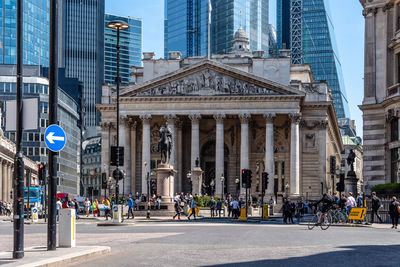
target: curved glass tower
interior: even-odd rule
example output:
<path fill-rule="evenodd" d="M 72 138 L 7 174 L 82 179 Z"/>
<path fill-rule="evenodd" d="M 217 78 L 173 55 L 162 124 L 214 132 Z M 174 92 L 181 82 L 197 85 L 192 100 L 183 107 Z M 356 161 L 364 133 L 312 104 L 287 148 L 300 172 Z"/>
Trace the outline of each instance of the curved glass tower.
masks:
<path fill-rule="evenodd" d="M 310 64 L 314 75 L 315 80 L 326 81 L 334 99 L 335 108 L 338 118 L 346 118 L 350 117 L 347 97 L 342 73 L 342 69 L 336 44 L 334 30 L 330 15 L 329 0 L 277 0 L 277 30 L 278 48 L 286 48 L 292 50 L 292 64 Z"/>

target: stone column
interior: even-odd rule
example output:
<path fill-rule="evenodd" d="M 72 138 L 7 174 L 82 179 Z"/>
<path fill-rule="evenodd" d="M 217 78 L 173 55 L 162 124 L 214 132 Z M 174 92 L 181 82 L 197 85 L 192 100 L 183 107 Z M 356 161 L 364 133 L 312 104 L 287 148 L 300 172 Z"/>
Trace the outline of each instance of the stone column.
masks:
<path fill-rule="evenodd" d="M 183 173 L 182 162 L 182 121 L 178 120 L 177 123 L 177 147 L 176 151 L 177 157 L 177 166 L 176 168 L 178 172 L 177 175 L 177 183 L 176 192 L 180 193 L 181 191 L 182 193 L 182 181 L 183 177 L 185 177 Z"/>
<path fill-rule="evenodd" d="M 3 195 L 4 181 L 5 181 L 4 176 L 2 170 L 2 165 L 4 161 L 1 158 L 0 160 L 0 200 L 3 200 L 4 199 Z"/>
<path fill-rule="evenodd" d="M 215 166 L 216 164 L 215 171 L 215 182 L 214 180 L 215 186 L 215 195 L 223 197 L 222 188 L 222 186 L 220 180 L 221 175 L 224 174 L 224 119 L 226 118 L 225 114 L 214 114 L 214 118 L 216 121 L 216 149 Z"/>
<path fill-rule="evenodd" d="M 194 169 L 196 165 L 195 164 L 196 158 L 200 158 L 199 151 L 200 150 L 199 145 L 199 121 L 201 117 L 201 115 L 197 113 L 189 114 L 189 118 L 192 122 L 191 144 L 191 170 L 193 170 Z"/>
<path fill-rule="evenodd" d="M 267 199 L 274 195 L 274 124 L 273 126 L 275 116 L 277 116 L 273 113 L 267 113 L 263 115 L 266 120 L 266 129 L 265 152 L 265 172 L 269 173 L 268 187 L 266 191 L 266 195 Z"/>
<path fill-rule="evenodd" d="M 128 122 L 128 118 L 125 116 L 121 116 L 120 119 L 119 140 L 119 145 L 123 147 L 124 147 L 124 156 L 123 165 L 121 169 L 125 171 L 125 179 L 118 182 L 120 187 L 120 194 L 129 194 L 130 186 L 130 176 L 131 178 L 129 164 L 130 155 L 129 134 L 127 134 L 127 130 L 129 129 Z"/>
<path fill-rule="evenodd" d="M 281 193 L 282 193 L 282 163 L 280 160 L 278 163 L 278 189 L 277 191 Z M 274 177 L 274 176 L 275 175 L 271 176 Z"/>
<path fill-rule="evenodd" d="M 298 113 L 290 113 L 289 116 L 291 120 L 291 132 L 290 155 L 290 196 L 298 196 L 300 193 L 300 169 L 299 156 L 300 158 L 299 151 L 299 122 L 302 116 Z"/>
<path fill-rule="evenodd" d="M 244 169 L 249 169 L 249 135 L 248 126 L 249 118 L 251 117 L 250 114 L 244 113 L 238 115 L 241 123 L 241 131 L 240 152 L 240 187 L 241 195 L 245 194 L 245 190 L 242 186 L 242 179 L 241 170 Z"/>
<path fill-rule="evenodd" d="M 2 166 L 2 179 L 3 177 L 2 192 L 3 192 L 2 194 L 3 200 L 8 200 L 8 192 L 7 194 L 8 186 L 8 180 L 7 161 L 3 161 Z"/>
<path fill-rule="evenodd" d="M 150 127 L 151 115 L 149 114 L 144 114 L 139 117 L 141 118 L 143 123 L 142 144 L 142 192 L 143 194 L 147 194 L 147 174 L 148 172 L 150 176 L 151 155 L 151 148 L 150 131 Z M 147 163 L 146 165 L 144 164 Z"/>
<path fill-rule="evenodd" d="M 7 162 L 6 166 L 5 164 L 6 170 L 6 194 L 5 198 L 7 201 L 11 200 L 10 195 L 10 190 L 11 186 L 10 185 L 11 181 L 12 181 L 10 176 L 11 170 L 11 163 Z"/>
<path fill-rule="evenodd" d="M 137 122 L 135 119 L 131 118 L 129 119 L 130 131 L 130 171 L 131 178 L 130 181 L 130 190 L 134 196 L 136 192 L 136 132 Z"/>

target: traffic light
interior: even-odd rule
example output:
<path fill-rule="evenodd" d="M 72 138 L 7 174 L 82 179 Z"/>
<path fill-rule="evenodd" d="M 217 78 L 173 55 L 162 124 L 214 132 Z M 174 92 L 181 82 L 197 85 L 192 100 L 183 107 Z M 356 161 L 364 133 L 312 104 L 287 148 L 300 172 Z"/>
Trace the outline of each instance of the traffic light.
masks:
<path fill-rule="evenodd" d="M 242 188 L 250 188 L 251 186 L 252 175 L 252 171 L 248 169 L 242 169 Z"/>
<path fill-rule="evenodd" d="M 124 164 L 124 147 L 121 147 L 111 146 L 111 152 L 110 165 L 113 166 L 117 166 L 117 157 L 119 161 L 118 167 L 119 166 L 123 166 Z"/>
<path fill-rule="evenodd" d="M 266 172 L 262 172 L 262 189 L 263 193 L 266 189 L 268 189 L 269 178 L 269 174 Z"/>
<path fill-rule="evenodd" d="M 335 174 L 336 164 L 336 157 L 334 156 L 330 156 L 330 174 Z"/>
<path fill-rule="evenodd" d="M 39 182 L 41 182 L 45 180 L 46 174 L 46 168 L 44 164 L 43 163 L 39 163 L 41 164 L 38 164 L 38 174 Z"/>
<path fill-rule="evenodd" d="M 344 174 L 340 174 L 340 180 L 337 184 L 336 182 L 336 191 L 341 192 L 343 192 L 345 189 L 344 178 Z"/>
<path fill-rule="evenodd" d="M 116 168 L 113 172 L 113 178 L 117 181 L 124 179 L 125 175 L 125 173 L 121 170 L 117 168 L 117 170 Z"/>
<path fill-rule="evenodd" d="M 106 173 L 102 173 L 102 189 L 107 189 L 107 182 Z"/>

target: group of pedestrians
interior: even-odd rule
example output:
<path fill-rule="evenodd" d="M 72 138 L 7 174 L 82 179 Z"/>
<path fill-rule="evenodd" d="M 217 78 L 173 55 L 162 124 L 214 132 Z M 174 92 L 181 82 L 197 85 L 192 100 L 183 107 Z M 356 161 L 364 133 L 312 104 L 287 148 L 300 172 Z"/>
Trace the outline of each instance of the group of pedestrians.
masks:
<path fill-rule="evenodd" d="M 0 216 L 10 216 L 11 214 L 12 209 L 11 202 L 3 201 L 0 200 Z"/>

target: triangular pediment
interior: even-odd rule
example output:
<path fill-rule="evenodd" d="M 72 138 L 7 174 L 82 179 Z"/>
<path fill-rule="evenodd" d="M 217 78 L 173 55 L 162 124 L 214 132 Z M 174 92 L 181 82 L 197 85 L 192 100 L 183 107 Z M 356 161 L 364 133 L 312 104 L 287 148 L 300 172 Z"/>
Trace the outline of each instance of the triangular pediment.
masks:
<path fill-rule="evenodd" d="M 202 62 L 153 79 L 143 84 L 134 86 L 134 88 L 127 88 L 121 92 L 121 97 L 144 97 L 177 96 L 198 96 L 249 95 L 304 95 L 301 91 L 254 75 L 213 61 L 206 60 Z"/>

